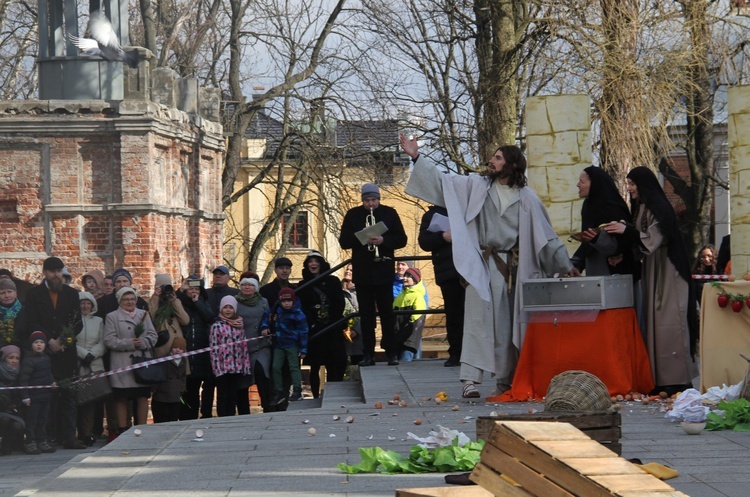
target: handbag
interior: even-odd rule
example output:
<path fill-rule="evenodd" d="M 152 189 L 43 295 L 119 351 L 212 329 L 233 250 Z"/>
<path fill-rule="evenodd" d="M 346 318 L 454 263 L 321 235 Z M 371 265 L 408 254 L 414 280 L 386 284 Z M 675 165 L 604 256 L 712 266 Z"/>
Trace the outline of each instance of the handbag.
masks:
<path fill-rule="evenodd" d="M 142 384 L 153 385 L 166 381 L 167 377 L 167 373 L 164 362 L 138 368 L 133 370 L 133 373 L 137 382 Z M 152 360 L 152 357 L 145 356 L 145 352 L 142 352 L 142 355 L 131 355 L 132 364 L 138 364 Z M 152 346 L 152 356 L 155 356 Z"/>
<path fill-rule="evenodd" d="M 169 328 L 161 331 L 160 330 L 157 334 L 157 340 L 154 346 L 155 347 L 159 347 L 165 344 L 169 341 L 170 336 L 170 332 Z"/>
<path fill-rule="evenodd" d="M 94 373 L 80 378 L 75 384 L 76 405 L 84 405 L 101 399 L 111 394 L 112 390 L 109 376 L 99 377 L 94 377 L 100 373 Z"/>

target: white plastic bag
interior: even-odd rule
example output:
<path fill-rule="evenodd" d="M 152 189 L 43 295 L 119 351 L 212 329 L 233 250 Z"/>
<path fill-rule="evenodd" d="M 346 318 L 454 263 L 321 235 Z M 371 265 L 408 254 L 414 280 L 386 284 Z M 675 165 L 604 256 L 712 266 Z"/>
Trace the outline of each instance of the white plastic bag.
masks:
<path fill-rule="evenodd" d="M 422 438 L 410 432 L 407 433 L 408 437 L 419 442 L 419 447 L 431 449 L 438 447 L 448 446 L 452 444 L 454 439 L 458 438 L 458 445 L 462 446 L 471 441 L 469 437 L 462 432 L 456 430 L 452 430 L 439 425 L 438 424 L 439 431 L 429 431 L 430 436 Z"/>
<path fill-rule="evenodd" d="M 735 385 L 729 386 L 725 384 L 720 387 L 716 386 L 708 388 L 705 394 L 703 394 L 703 398 L 711 401 L 717 403 L 722 400 L 730 401 L 739 398 L 743 383 L 742 381 Z"/>
<path fill-rule="evenodd" d="M 672 410 L 667 412 L 665 416 L 668 420 L 677 421 L 683 420 L 687 422 L 702 422 L 706 420 L 706 416 L 710 409 L 706 406 L 701 405 L 703 397 L 698 390 L 691 388 L 682 392 L 675 401 Z"/>

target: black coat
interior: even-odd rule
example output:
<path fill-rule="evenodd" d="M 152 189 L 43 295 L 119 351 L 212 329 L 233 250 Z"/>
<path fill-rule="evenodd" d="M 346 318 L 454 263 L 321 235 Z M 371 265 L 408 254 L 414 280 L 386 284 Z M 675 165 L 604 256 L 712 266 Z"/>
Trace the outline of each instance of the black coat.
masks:
<path fill-rule="evenodd" d="M 418 238 L 419 245 L 422 250 L 431 252 L 432 260 L 436 283 L 439 285 L 450 284 L 455 284 L 460 280 L 460 276 L 455 267 L 453 259 L 452 243 L 449 243 L 444 240 L 442 231 L 438 232 L 428 231 L 431 222 L 433 217 L 436 213 L 447 217 L 447 210 L 443 207 L 435 206 L 431 206 L 421 219 L 420 230 Z"/>
<path fill-rule="evenodd" d="M 345 300 L 340 280 L 331 274 L 321 280 L 296 292 L 297 296 L 301 303 L 301 307 L 307 319 L 309 331 L 308 338 L 308 353 L 305 361 L 308 365 L 312 363 L 323 364 L 330 362 L 346 362 L 346 347 L 343 331 L 347 323 L 343 321 L 340 325 L 317 338 L 313 338 L 326 327 L 342 318 L 345 306 Z M 302 270 L 303 281 L 311 281 L 313 277 L 306 268 Z M 321 266 L 321 273 L 331 269 L 327 262 Z"/>
<path fill-rule="evenodd" d="M 259 292 L 262 297 L 266 299 L 270 308 L 274 307 L 278 300 L 278 295 L 282 288 L 283 288 L 279 282 L 278 278 L 275 278 L 274 280 L 267 284 L 260 287 Z M 296 288 L 296 285 L 289 283 L 289 287 L 293 289 Z"/>
<path fill-rule="evenodd" d="M 214 320 L 213 310 L 207 300 L 202 295 L 197 302 L 194 302 L 179 290 L 176 294 L 181 301 L 185 310 L 190 318 L 189 324 L 182 326 L 183 335 L 187 343 L 187 351 L 191 351 L 207 347 L 209 346 L 209 336 L 210 328 Z M 194 378 L 208 378 L 213 376 L 210 360 L 209 353 L 205 353 L 197 354 L 189 357 L 190 371 L 190 376 Z"/>
<path fill-rule="evenodd" d="M 22 327 L 16 329 L 18 342 L 25 348 L 30 349 L 28 341 L 32 331 L 43 331 L 48 339 L 59 339 L 64 327 L 70 326 L 75 336 L 82 330 L 82 323 L 80 309 L 79 292 L 66 285 L 62 286 L 57 299 L 57 305 L 53 306 L 50 293 L 47 287 L 44 283 L 31 289 L 26 296 L 26 300 L 19 315 L 23 315 Z M 78 368 L 77 348 L 73 345 L 66 347 L 64 351 L 54 354 L 50 353 L 53 374 L 56 380 L 72 377 L 77 374 Z"/>
<path fill-rule="evenodd" d="M 214 319 L 218 317 L 220 309 L 219 308 L 222 298 L 228 295 L 235 296 L 239 293 L 238 289 L 227 286 L 213 286 L 207 290 L 208 302 L 212 310 Z"/>
<path fill-rule="evenodd" d="M 19 386 L 34 386 L 51 385 L 54 381 L 52 370 L 51 360 L 44 352 L 40 353 L 30 352 L 30 351 L 25 354 L 21 364 L 19 376 Z M 31 389 L 29 390 L 22 390 L 22 397 L 31 399 L 32 403 L 35 401 L 47 401 L 52 398 L 52 389 Z"/>
<path fill-rule="evenodd" d="M 353 281 L 356 285 L 392 285 L 395 271 L 395 264 L 393 260 L 395 250 L 405 247 L 408 240 L 398 213 L 395 209 L 381 204 L 373 213 L 376 221 L 384 223 L 388 229 L 383 235 L 383 243 L 378 246 L 379 257 L 389 259 L 375 262 L 375 251 L 370 251 L 367 245 L 362 245 L 357 238 L 355 233 L 365 228 L 367 219 L 370 211 L 362 206 L 354 207 L 347 212 L 343 221 L 339 242 L 342 249 L 352 249 L 352 257 Z"/>

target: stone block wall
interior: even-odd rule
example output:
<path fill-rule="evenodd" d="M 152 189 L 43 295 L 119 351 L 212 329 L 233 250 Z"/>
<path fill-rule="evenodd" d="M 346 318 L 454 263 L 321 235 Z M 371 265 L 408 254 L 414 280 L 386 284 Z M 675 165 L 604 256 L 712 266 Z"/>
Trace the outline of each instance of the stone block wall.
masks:
<path fill-rule="evenodd" d="M 51 254 L 61 257 L 79 285 L 82 273 L 98 268 L 108 274 L 121 265 L 130 269 L 141 293 L 150 293 L 155 273 L 169 273 L 178 285 L 180 277 L 192 273 L 207 275 L 212 267 L 222 260 L 222 212 L 220 190 L 224 143 L 219 123 L 150 102 L 127 101 L 119 102 L 52 101 L 0 102 L 0 227 L 5 235 L 4 243 L 0 245 L 0 267 L 7 267 L 18 277 L 34 282 L 41 280 L 41 262 Z"/>
<path fill-rule="evenodd" d="M 572 233 L 580 231 L 580 213 L 582 201 L 578 196 L 577 184 L 581 171 L 592 164 L 590 101 L 589 95 L 533 96 L 526 103 L 528 173 L 529 185 L 538 195 L 547 208 L 552 224 L 563 241 Z M 568 246 L 568 250 L 571 256 L 579 244 L 575 243 Z"/>
<path fill-rule="evenodd" d="M 750 127 L 750 85 L 730 87 L 728 93 L 728 125 L 727 129 L 729 145 L 729 168 L 732 271 L 734 275 L 743 275 L 750 270 L 750 135 L 747 131 Z"/>

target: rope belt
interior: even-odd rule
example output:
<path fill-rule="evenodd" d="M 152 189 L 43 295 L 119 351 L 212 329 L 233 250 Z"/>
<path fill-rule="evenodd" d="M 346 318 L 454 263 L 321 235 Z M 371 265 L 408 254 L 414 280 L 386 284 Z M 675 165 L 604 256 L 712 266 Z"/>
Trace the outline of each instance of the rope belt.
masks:
<path fill-rule="evenodd" d="M 485 262 L 489 262 L 490 257 L 493 259 L 498 270 L 506 280 L 509 294 L 512 292 L 513 284 L 517 271 L 518 263 L 519 249 L 517 245 L 509 250 L 502 250 L 498 248 L 484 245 L 479 245 L 482 252 L 482 256 Z M 509 262 L 508 264 L 500 255 L 505 253 Z"/>

